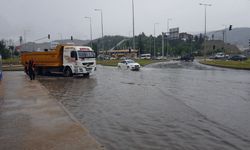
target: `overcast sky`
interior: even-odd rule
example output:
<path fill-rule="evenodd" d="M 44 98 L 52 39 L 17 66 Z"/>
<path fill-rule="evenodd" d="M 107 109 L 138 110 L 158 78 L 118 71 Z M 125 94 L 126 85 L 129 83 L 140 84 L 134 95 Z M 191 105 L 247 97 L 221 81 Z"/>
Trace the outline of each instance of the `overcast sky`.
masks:
<path fill-rule="evenodd" d="M 25 34 L 28 42 L 45 36 L 50 32 L 52 40 L 64 38 L 70 38 L 71 35 L 78 39 L 90 39 L 89 21 L 84 16 L 92 16 L 93 39 L 96 38 L 101 37 L 101 13 L 93 10 L 98 8 L 103 10 L 104 28 L 104 35 L 117 35 L 132 36 L 132 0 L 0 0 L 0 38 L 9 39 L 11 38 L 18 42 L 18 37 Z M 233 27 L 250 27 L 250 0 L 134 0 L 135 8 L 135 31 L 136 35 L 143 32 L 149 35 L 154 33 L 154 23 L 160 23 L 156 27 L 156 33 L 159 34 L 163 31 L 167 31 L 167 18 L 173 18 L 170 22 L 170 27 L 180 27 L 180 31 L 193 33 L 204 32 L 204 6 L 200 6 L 199 3 L 209 3 L 213 5 L 207 8 L 207 31 L 223 29 L 223 25 L 233 25 Z"/>

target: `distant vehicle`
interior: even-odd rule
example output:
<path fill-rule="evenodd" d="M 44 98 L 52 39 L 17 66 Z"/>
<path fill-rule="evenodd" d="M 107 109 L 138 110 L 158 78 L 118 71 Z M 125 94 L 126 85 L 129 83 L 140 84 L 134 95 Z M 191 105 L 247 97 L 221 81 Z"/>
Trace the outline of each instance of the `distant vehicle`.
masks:
<path fill-rule="evenodd" d="M 94 51 L 90 47 L 84 46 L 61 45 L 60 46 L 59 44 L 56 48 L 50 51 L 40 52 L 32 52 L 22 53 L 21 56 L 21 62 L 26 68 L 29 61 L 32 60 L 34 61 L 35 71 L 38 74 L 43 74 L 55 72 L 63 73 L 64 76 L 69 77 L 75 75 L 80 75 L 89 76 L 89 74 L 94 72 L 96 69 L 96 60 Z"/>
<path fill-rule="evenodd" d="M 215 57 L 216 56 L 212 55 L 207 58 L 211 59 L 215 59 Z"/>
<path fill-rule="evenodd" d="M 244 55 L 234 55 L 230 57 L 229 60 L 238 61 L 242 61 L 247 60 L 247 57 Z"/>
<path fill-rule="evenodd" d="M 225 58 L 225 54 L 221 52 L 220 53 L 216 53 L 214 57 L 214 59 L 224 59 Z"/>
<path fill-rule="evenodd" d="M 122 60 L 126 60 L 128 58 L 126 57 L 121 57 L 118 59 Z"/>
<path fill-rule="evenodd" d="M 105 60 L 110 60 L 111 57 L 109 55 L 105 55 L 102 54 L 98 55 L 98 59 Z"/>
<path fill-rule="evenodd" d="M 0 81 L 2 78 L 2 56 L 0 54 Z"/>
<path fill-rule="evenodd" d="M 141 54 L 141 59 L 151 59 L 151 54 Z"/>
<path fill-rule="evenodd" d="M 190 54 L 186 55 L 185 55 L 180 58 L 181 61 L 193 61 L 194 60 L 194 56 Z"/>
<path fill-rule="evenodd" d="M 119 63 L 118 64 L 118 68 L 125 69 L 129 69 L 135 71 L 139 71 L 141 66 L 137 63 L 132 60 L 128 59 L 126 60 L 124 60 Z"/>
<path fill-rule="evenodd" d="M 157 59 L 155 60 L 161 60 L 166 59 L 164 57 L 160 56 L 159 56 L 155 58 Z"/>

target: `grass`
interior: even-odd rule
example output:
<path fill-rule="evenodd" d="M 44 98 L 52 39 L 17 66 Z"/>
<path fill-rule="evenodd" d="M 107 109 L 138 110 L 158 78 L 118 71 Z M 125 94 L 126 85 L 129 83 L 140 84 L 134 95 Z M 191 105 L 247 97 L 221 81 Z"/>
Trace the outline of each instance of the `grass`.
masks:
<path fill-rule="evenodd" d="M 24 67 L 20 65 L 15 65 L 13 66 L 9 65 L 7 66 L 3 66 L 2 69 L 4 71 L 24 71 Z"/>
<path fill-rule="evenodd" d="M 7 59 L 3 59 L 2 62 L 2 70 L 5 71 L 23 71 L 24 69 L 25 68 L 21 65 L 20 60 L 19 58 L 9 58 Z"/>
<path fill-rule="evenodd" d="M 117 66 L 118 62 L 120 62 L 120 60 L 97 60 L 97 62 L 96 60 L 97 64 L 107 66 Z"/>
<path fill-rule="evenodd" d="M 103 65 L 106 66 L 117 66 L 118 63 L 122 61 L 120 60 L 97 60 L 97 64 Z M 134 60 L 141 65 L 142 66 L 143 66 L 154 63 L 158 62 L 162 62 L 165 60 L 150 60 L 143 59 L 139 60 Z"/>
<path fill-rule="evenodd" d="M 20 64 L 20 60 L 19 57 L 17 58 L 13 58 L 3 59 L 2 61 L 3 65 L 6 64 L 7 65 L 11 64 L 15 65 Z"/>
<path fill-rule="evenodd" d="M 227 68 L 240 69 L 250 70 L 250 59 L 249 59 L 245 61 L 234 61 L 216 60 L 200 61 L 200 63 L 213 66 L 223 67 Z"/>

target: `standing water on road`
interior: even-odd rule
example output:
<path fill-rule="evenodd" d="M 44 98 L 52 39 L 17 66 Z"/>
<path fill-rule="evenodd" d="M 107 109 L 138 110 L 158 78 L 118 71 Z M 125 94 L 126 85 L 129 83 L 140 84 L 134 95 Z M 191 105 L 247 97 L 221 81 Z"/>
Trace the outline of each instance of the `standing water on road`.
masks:
<path fill-rule="evenodd" d="M 154 149 L 187 150 L 200 149 L 205 150 L 216 149 L 223 150 L 240 149 L 244 150 L 249 149 L 250 145 L 250 72 L 202 66 L 194 62 L 195 63 L 164 63 L 152 65 L 144 68 L 138 72 L 119 70 L 116 68 L 98 66 L 96 75 L 86 78 L 39 77 L 39 81 L 48 89 L 49 93 L 64 105 L 80 122 L 88 127 L 92 135 L 96 137 L 98 141 L 108 149 L 113 150 L 139 150 L 137 149 L 150 150 Z"/>

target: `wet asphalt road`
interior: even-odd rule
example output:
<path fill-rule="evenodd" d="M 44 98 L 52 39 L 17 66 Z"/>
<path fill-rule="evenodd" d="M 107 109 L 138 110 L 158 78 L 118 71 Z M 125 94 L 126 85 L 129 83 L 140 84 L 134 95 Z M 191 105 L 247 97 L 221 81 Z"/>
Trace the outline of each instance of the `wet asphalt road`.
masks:
<path fill-rule="evenodd" d="M 89 129 L 91 134 L 96 137 L 98 141 L 108 149 L 113 150 L 136 150 L 140 149 L 147 150 L 202 150 L 243 150 L 250 149 L 250 72 L 237 70 L 225 69 L 203 66 L 195 62 L 193 63 L 167 63 L 155 64 L 144 68 L 138 72 L 123 70 L 118 70 L 117 68 L 98 66 L 97 73 L 89 78 L 38 77 L 38 79 L 49 91 L 50 95 L 59 101 L 83 124 Z"/>

